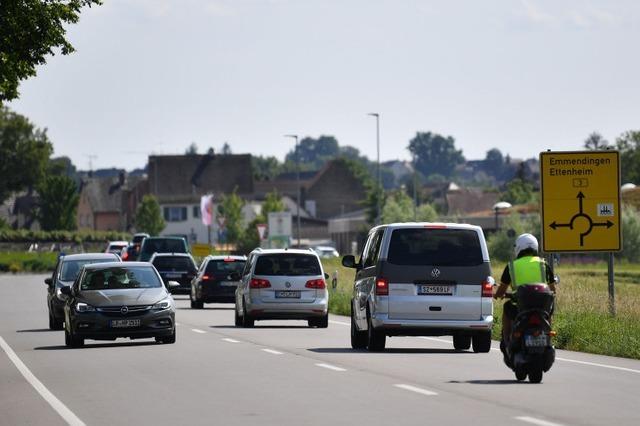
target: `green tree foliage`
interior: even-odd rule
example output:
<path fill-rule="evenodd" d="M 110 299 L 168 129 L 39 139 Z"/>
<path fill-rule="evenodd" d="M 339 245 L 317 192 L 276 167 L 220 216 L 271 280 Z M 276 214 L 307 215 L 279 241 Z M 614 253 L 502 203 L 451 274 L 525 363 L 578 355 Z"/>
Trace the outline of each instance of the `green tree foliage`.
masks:
<path fill-rule="evenodd" d="M 281 197 L 274 188 L 274 191 L 267 194 L 266 197 L 264 204 L 263 202 L 261 213 L 258 218 L 262 221 L 257 223 L 267 223 L 269 213 L 274 212 L 280 212 L 284 211 L 285 207 Z"/>
<path fill-rule="evenodd" d="M 40 196 L 40 202 L 37 216 L 41 226 L 44 231 L 60 230 L 76 230 L 76 218 L 79 196 L 75 182 L 70 177 L 52 175 L 44 179 L 38 187 L 38 191 Z"/>
<path fill-rule="evenodd" d="M 423 175 L 428 176 L 434 174 L 438 174 L 448 178 L 452 176 L 457 165 L 464 162 L 464 157 L 461 150 L 455 149 L 455 142 L 454 138 L 450 136 L 446 137 L 430 132 L 418 132 L 414 138 L 409 143 L 408 149 L 416 157 L 416 167 Z"/>
<path fill-rule="evenodd" d="M 19 94 L 18 87 L 20 81 L 36 75 L 36 67 L 45 63 L 45 56 L 54 54 L 54 49 L 60 49 L 62 54 L 66 55 L 74 51 L 73 46 L 65 39 L 67 26 L 78 22 L 81 7 L 96 4 L 100 4 L 100 0 L 23 0 L 17 1 L 3 0 L 0 7 L 0 103 L 17 98 Z"/>
<path fill-rule="evenodd" d="M 622 211 L 622 234 L 623 250 L 617 256 L 634 263 L 640 262 L 640 212 L 630 205 L 624 205 Z"/>
<path fill-rule="evenodd" d="M 501 261 L 508 261 L 514 258 L 514 246 L 515 240 L 521 233 L 532 233 L 540 242 L 540 220 L 539 215 L 533 215 L 523 219 L 518 213 L 511 213 L 502 224 L 501 229 L 487 238 L 487 244 L 491 259 Z"/>
<path fill-rule="evenodd" d="M 225 142 L 222 147 L 221 152 L 224 155 L 228 155 L 232 154 L 232 150 L 230 146 L 227 142 Z"/>
<path fill-rule="evenodd" d="M 286 155 L 285 162 L 295 163 L 297 160 L 302 164 L 306 165 L 312 169 L 318 169 L 322 167 L 325 162 L 339 155 L 339 148 L 338 141 L 332 136 L 323 135 L 318 138 L 305 137 L 298 143 L 298 159 L 296 157 L 295 147 Z"/>
<path fill-rule="evenodd" d="M 382 213 L 382 223 L 407 222 L 411 222 L 415 221 L 422 222 L 431 222 L 436 220 L 437 214 L 434 208 L 429 204 L 423 204 L 417 207 L 415 217 L 414 216 L 414 205 L 413 201 L 408 195 L 401 191 L 397 191 L 387 197 Z"/>
<path fill-rule="evenodd" d="M 225 222 L 227 242 L 232 243 L 238 243 L 243 236 L 243 222 L 242 209 L 245 203 L 241 197 L 237 195 L 237 186 L 231 194 L 223 194 L 220 206 L 221 212 L 225 218 Z"/>
<path fill-rule="evenodd" d="M 7 107 L 0 107 L 0 202 L 4 201 L 11 192 L 29 188 L 35 188 L 42 180 L 47 170 L 49 159 L 53 149 L 44 130 L 37 129 L 27 118 L 19 114 L 12 112 Z"/>
<path fill-rule="evenodd" d="M 194 142 L 192 142 L 187 148 L 185 151 L 185 155 L 197 155 L 198 153 L 198 147 L 196 143 Z"/>
<path fill-rule="evenodd" d="M 532 184 L 522 179 L 516 178 L 506 184 L 506 190 L 502 194 L 501 199 L 514 205 L 521 204 L 526 204 L 535 201 L 534 188 Z"/>
<path fill-rule="evenodd" d="M 156 236 L 165 228 L 166 224 L 156 197 L 150 194 L 146 194 L 143 198 L 136 211 L 135 224 L 138 232 L 144 232 L 148 233 L 152 236 Z"/>
<path fill-rule="evenodd" d="M 273 180 L 282 170 L 282 165 L 275 156 L 271 156 L 267 157 L 257 156 L 252 156 L 251 160 L 254 179 L 259 180 Z"/>
<path fill-rule="evenodd" d="M 620 163 L 622 179 L 623 183 L 630 182 L 640 184 L 640 131 L 628 131 L 620 135 L 616 140 L 616 146 L 620 153 Z"/>
<path fill-rule="evenodd" d="M 50 175 L 56 175 L 67 176 L 73 178 L 76 174 L 76 168 L 69 157 L 63 156 L 59 157 L 49 159 L 48 169 L 47 173 Z"/>
<path fill-rule="evenodd" d="M 597 132 L 593 132 L 584 140 L 584 148 L 588 150 L 599 150 L 608 149 L 609 145 L 608 141 L 603 138 L 602 135 Z"/>

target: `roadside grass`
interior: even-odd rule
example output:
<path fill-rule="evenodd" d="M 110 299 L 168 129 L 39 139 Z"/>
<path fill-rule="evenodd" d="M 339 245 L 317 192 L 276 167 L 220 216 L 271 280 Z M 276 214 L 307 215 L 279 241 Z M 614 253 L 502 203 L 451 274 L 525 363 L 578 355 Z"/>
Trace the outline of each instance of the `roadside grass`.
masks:
<path fill-rule="evenodd" d="M 0 252 L 0 272 L 9 272 L 13 273 L 26 272 L 52 272 L 55 266 L 57 260 L 58 254 L 54 252 L 41 253 L 17 252 Z"/>
<path fill-rule="evenodd" d="M 609 315 L 607 267 L 605 263 L 586 266 L 562 265 L 555 268 L 561 280 L 557 293 L 556 308 L 553 320 L 553 329 L 558 333 L 553 342 L 557 348 L 590 353 L 640 359 L 640 264 L 616 263 L 614 267 L 616 317 Z M 350 303 L 355 270 L 343 267 L 339 259 L 323 259 L 323 267 L 328 274 L 338 271 L 337 289 L 331 289 L 331 279 L 328 283 L 330 288 L 330 313 L 350 316 Z M 494 316 L 493 339 L 500 340 L 503 301 L 495 301 L 494 306 Z M 498 282 L 505 264 L 496 262 L 492 267 L 494 276 Z"/>

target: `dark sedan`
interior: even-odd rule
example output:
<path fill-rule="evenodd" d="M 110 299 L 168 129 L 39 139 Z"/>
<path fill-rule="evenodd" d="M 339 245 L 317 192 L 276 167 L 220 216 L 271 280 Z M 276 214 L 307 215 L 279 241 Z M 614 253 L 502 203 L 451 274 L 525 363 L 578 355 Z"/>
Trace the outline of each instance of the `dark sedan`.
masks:
<path fill-rule="evenodd" d="M 148 262 L 152 263 L 159 273 L 166 286 L 169 281 L 176 281 L 180 286 L 169 289 L 172 294 L 179 293 L 185 294 L 189 293 L 191 281 L 196 275 L 197 269 L 194 259 L 190 254 L 184 253 L 155 253 Z"/>
<path fill-rule="evenodd" d="M 144 338 L 153 338 L 160 343 L 175 343 L 176 338 L 174 301 L 154 267 L 147 262 L 114 263 L 93 264 L 85 266 L 71 287 L 62 287 L 61 292 L 68 296 L 65 306 L 65 345 L 73 347 L 84 346 L 84 339 L 105 340 L 114 340 L 119 337 L 125 337 L 133 339 Z M 178 285 L 170 281 L 169 286 Z"/>
<path fill-rule="evenodd" d="M 47 292 L 47 301 L 49 316 L 49 328 L 52 330 L 60 330 L 63 328 L 64 316 L 64 307 L 66 296 L 61 294 L 60 289 L 65 286 L 70 286 L 77 277 L 82 267 L 88 264 L 120 261 L 116 254 L 109 253 L 86 253 L 82 254 L 74 254 L 59 257 L 55 268 L 51 278 L 44 279 L 48 287 Z"/>
<path fill-rule="evenodd" d="M 201 309 L 204 303 L 222 302 L 235 303 L 235 292 L 247 259 L 245 256 L 208 256 L 203 261 L 200 269 L 196 277 L 192 280 L 191 285 L 190 299 L 192 308 Z"/>

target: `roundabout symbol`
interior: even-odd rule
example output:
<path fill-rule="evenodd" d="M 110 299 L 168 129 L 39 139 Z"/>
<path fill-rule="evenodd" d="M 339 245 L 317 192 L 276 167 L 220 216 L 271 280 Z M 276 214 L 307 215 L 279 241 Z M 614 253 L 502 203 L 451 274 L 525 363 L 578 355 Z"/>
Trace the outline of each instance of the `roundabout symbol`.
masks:
<path fill-rule="evenodd" d="M 579 212 L 572 216 L 572 217 L 568 223 L 557 223 L 554 221 L 549 225 L 554 231 L 558 228 L 565 227 L 573 230 L 575 225 L 575 221 L 581 218 L 587 221 L 588 225 L 584 231 L 580 233 L 580 247 L 584 246 L 584 238 L 591 233 L 594 227 L 606 227 L 607 229 L 613 226 L 615 224 L 609 220 L 605 222 L 594 222 L 590 216 L 583 212 L 583 199 L 585 198 L 584 194 L 580 191 L 577 195 L 579 206 Z"/>

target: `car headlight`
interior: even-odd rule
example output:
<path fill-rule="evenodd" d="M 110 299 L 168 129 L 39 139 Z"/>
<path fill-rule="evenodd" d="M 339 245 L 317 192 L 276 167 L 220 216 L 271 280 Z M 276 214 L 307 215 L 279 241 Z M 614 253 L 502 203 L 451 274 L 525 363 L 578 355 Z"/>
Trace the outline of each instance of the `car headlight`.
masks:
<path fill-rule="evenodd" d="M 89 312 L 94 312 L 95 310 L 96 309 L 92 306 L 85 303 L 79 302 L 78 301 L 75 306 L 76 311 L 80 313 Z"/>
<path fill-rule="evenodd" d="M 152 308 L 154 310 L 163 310 L 167 309 L 171 307 L 171 299 L 168 297 L 164 299 L 153 305 Z"/>

